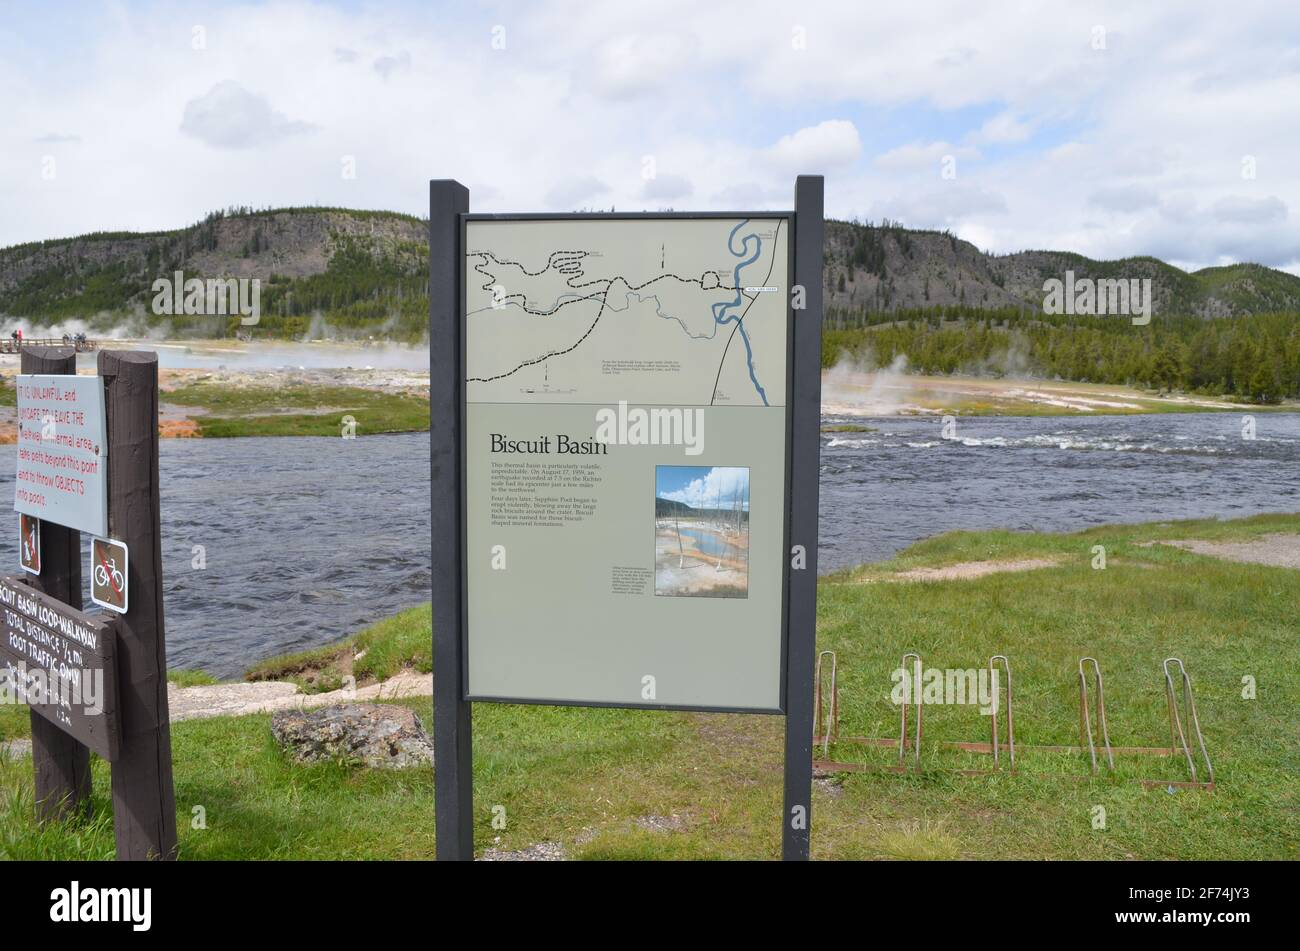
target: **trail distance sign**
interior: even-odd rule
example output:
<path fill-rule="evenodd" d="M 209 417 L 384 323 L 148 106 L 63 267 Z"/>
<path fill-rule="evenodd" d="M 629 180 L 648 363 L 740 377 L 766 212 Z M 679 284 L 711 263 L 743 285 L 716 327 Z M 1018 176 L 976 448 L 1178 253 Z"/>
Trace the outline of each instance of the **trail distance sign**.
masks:
<path fill-rule="evenodd" d="M 80 531 L 104 536 L 108 531 L 107 481 L 106 476 L 107 445 L 104 383 L 100 376 L 50 375 L 18 375 L 16 383 L 19 426 L 14 510 Z"/>
<path fill-rule="evenodd" d="M 115 630 L 113 623 L 87 614 L 36 590 L 19 578 L 0 576 L 0 693 L 8 703 L 19 700 L 93 751 L 111 761 L 117 758 L 120 742 L 117 675 L 115 663 Z"/>
<path fill-rule="evenodd" d="M 464 224 L 464 427 L 468 699 L 780 712 L 783 706 L 788 481 L 791 320 L 791 214 L 744 216 L 516 217 L 467 215 Z"/>

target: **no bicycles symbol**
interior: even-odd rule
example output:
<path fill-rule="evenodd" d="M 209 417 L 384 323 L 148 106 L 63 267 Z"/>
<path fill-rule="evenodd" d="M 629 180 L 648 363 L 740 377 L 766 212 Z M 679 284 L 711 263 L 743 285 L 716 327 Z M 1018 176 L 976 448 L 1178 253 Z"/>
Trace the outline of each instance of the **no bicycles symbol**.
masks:
<path fill-rule="evenodd" d="M 40 533 L 40 520 L 26 514 L 20 514 L 20 565 L 23 570 L 37 575 L 41 574 Z"/>
<path fill-rule="evenodd" d="M 91 549 L 92 573 L 91 600 L 96 604 L 118 613 L 126 613 L 128 604 L 128 585 L 127 581 L 128 551 L 126 544 L 115 540 L 95 537 L 92 541 Z"/>

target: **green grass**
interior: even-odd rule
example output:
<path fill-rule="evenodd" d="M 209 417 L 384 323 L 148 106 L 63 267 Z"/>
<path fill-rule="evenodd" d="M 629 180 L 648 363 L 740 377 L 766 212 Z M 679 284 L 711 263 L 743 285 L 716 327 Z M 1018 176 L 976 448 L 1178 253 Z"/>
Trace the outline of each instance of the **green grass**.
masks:
<path fill-rule="evenodd" d="M 206 686 L 218 683 L 216 678 L 202 670 L 173 670 L 168 672 L 168 681 L 182 688 L 197 686 Z"/>
<path fill-rule="evenodd" d="M 359 436 L 396 432 L 428 431 L 429 425 L 429 401 L 425 397 L 354 387 L 298 384 L 278 387 L 233 387 L 212 383 L 196 383 L 166 391 L 161 397 L 163 402 L 204 410 L 194 418 L 203 437 L 274 436 L 341 436 L 345 416 L 351 416 L 356 422 L 355 434 Z"/>
<path fill-rule="evenodd" d="M 339 689 L 348 675 L 354 676 L 359 686 L 389 678 L 405 668 L 427 673 L 432 671 L 432 607 L 426 604 L 380 621 L 343 642 L 305 651 L 271 657 L 254 664 L 245 674 L 246 680 L 285 680 L 297 683 L 308 693 Z"/>
<path fill-rule="evenodd" d="M 814 792 L 812 837 L 814 858 L 1286 859 L 1300 857 L 1300 799 L 1294 779 L 1300 767 L 1300 657 L 1296 624 L 1300 571 L 1229 562 L 1143 541 L 1180 538 L 1243 539 L 1274 532 L 1300 532 L 1300 515 L 1272 515 L 1231 522 L 1207 521 L 1098 528 L 1074 534 L 952 533 L 917 544 L 887 563 L 826 578 L 819 587 L 819 647 L 838 651 L 842 735 L 896 736 L 898 710 L 890 703 L 891 673 L 905 650 L 919 650 L 929 667 L 980 667 L 992 653 L 1008 653 L 1014 673 L 1018 774 L 962 776 L 954 768 L 989 766 L 989 757 L 940 748 L 939 740 L 985 740 L 988 722 L 969 706 L 931 706 L 925 713 L 924 769 L 913 774 L 863 773 L 819 783 Z M 476 845 L 518 849 L 540 842 L 562 842 L 571 857 L 591 859 L 776 858 L 780 850 L 781 720 L 775 717 L 477 704 L 473 716 Z M 428 769 L 396 774 L 326 765 L 294 766 L 273 746 L 266 715 L 176 723 L 172 735 L 182 858 L 427 858 L 433 854 L 432 774 Z M 1135 778 L 1185 779 L 1181 760 L 1117 755 L 1117 771 L 1092 777 L 1082 754 L 1031 752 L 1026 745 L 1078 743 L 1077 659 L 1085 653 L 1100 658 L 1113 745 L 1156 746 L 1168 741 L 1160 660 L 1177 654 L 1188 666 L 1219 787 L 1213 793 L 1143 788 Z M 112 831 L 102 818 L 37 828 L 32 824 L 30 761 L 0 762 L 0 857 L 107 858 L 112 852 Z M 350 647 L 365 650 L 373 676 L 385 676 L 410 662 L 427 669 L 428 608 L 421 608 L 367 629 Z M 965 561 L 1030 557 L 1059 558 L 1057 567 L 963 581 L 888 584 L 880 579 L 893 571 Z M 839 743 L 830 748 L 834 758 L 886 764 L 892 751 Z M 107 768 L 95 761 L 95 816 L 110 812 Z M 681 816 L 680 831 L 646 830 L 638 817 Z M 1242 677 L 1258 683 L 1258 699 L 1241 699 Z M 506 829 L 492 829 L 493 806 L 506 807 Z M 1106 548 L 1106 570 L 1091 568 L 1097 544 Z M 1106 810 L 1106 829 L 1091 828 L 1096 805 Z M 192 828 L 195 806 L 203 806 L 208 829 Z M 429 724 L 429 699 L 408 702 Z M 0 710 L 5 729 L 14 713 Z"/>

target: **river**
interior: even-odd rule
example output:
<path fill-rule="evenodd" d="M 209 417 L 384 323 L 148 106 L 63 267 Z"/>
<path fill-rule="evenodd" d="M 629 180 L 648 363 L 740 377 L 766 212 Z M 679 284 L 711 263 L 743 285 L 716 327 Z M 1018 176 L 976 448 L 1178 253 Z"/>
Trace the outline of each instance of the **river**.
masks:
<path fill-rule="evenodd" d="M 375 620 L 427 600 L 430 585 L 427 433 L 359 438 L 252 438 L 221 440 L 163 440 L 161 454 L 168 659 L 172 668 L 201 668 L 219 677 L 235 677 L 257 659 L 337 641 Z M 1097 524 L 1300 510 L 1300 414 L 1257 414 L 1255 440 L 1243 440 L 1240 414 L 1206 413 L 1139 416 L 960 418 L 953 438 L 943 439 L 939 419 L 919 417 L 854 418 L 876 432 L 824 434 L 821 483 L 821 570 L 886 558 L 914 541 L 951 529 L 1074 530 Z M 15 448 L 0 446 L 0 497 L 12 498 Z M 17 569 L 16 530 L 0 534 L 0 561 Z"/>

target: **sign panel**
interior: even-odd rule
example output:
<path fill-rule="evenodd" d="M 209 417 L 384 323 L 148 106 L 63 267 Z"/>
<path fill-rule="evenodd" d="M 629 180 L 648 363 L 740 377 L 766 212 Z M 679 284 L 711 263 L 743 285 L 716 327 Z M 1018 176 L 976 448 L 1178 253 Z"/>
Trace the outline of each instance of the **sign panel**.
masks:
<path fill-rule="evenodd" d="M 38 591 L 19 578 L 3 577 L 0 582 L 0 689 L 6 700 L 20 700 L 84 745 L 110 761 L 117 757 L 120 739 L 115 651 L 115 630 L 111 622 L 91 616 Z"/>
<path fill-rule="evenodd" d="M 511 218 L 470 215 L 464 222 L 464 418 L 467 699 L 768 711 L 781 711 L 786 611 L 788 508 L 791 219 L 788 215 Z"/>
<path fill-rule="evenodd" d="M 41 557 L 40 520 L 24 514 L 19 515 L 19 535 L 20 567 L 24 570 L 38 576 L 41 572 Z"/>
<path fill-rule="evenodd" d="M 16 380 L 18 423 L 17 474 L 15 484 L 15 510 L 84 532 L 102 535 L 108 532 L 106 462 L 107 450 L 104 381 L 98 376 L 52 375 L 19 375 Z"/>
<path fill-rule="evenodd" d="M 119 613 L 126 613 L 128 608 L 128 549 L 125 543 L 111 539 L 93 538 L 91 546 L 91 598 L 94 603 Z"/>

